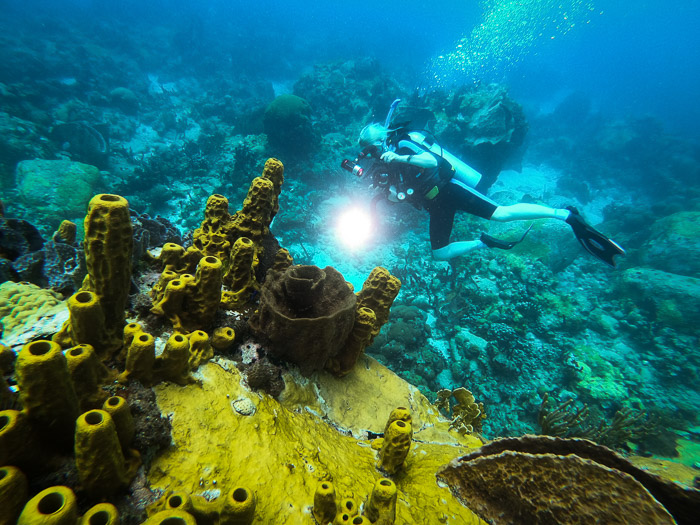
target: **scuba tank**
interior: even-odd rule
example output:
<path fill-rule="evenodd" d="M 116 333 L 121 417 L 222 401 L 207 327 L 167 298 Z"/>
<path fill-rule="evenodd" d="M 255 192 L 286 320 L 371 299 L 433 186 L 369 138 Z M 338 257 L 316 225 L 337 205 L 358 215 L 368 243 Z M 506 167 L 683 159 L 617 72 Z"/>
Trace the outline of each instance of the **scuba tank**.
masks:
<path fill-rule="evenodd" d="M 461 182 L 472 188 L 476 188 L 481 179 L 482 175 L 476 170 L 446 150 L 434 140 L 429 140 L 424 132 L 420 131 L 412 131 L 407 133 L 411 140 L 417 144 L 422 148 L 443 159 L 451 165 L 454 170 L 455 178 Z M 395 111 L 402 99 L 397 99 L 392 102 L 385 120 L 384 127 L 388 130 Z M 384 140 L 384 148 L 388 144 Z M 405 124 L 404 125 L 408 125 L 410 121 Z M 397 129 L 403 126 L 401 124 Z"/>
<path fill-rule="evenodd" d="M 407 133 L 412 141 L 419 145 L 426 150 L 443 159 L 449 163 L 455 169 L 455 178 L 470 187 L 475 188 L 480 181 L 482 176 L 479 172 L 440 146 L 437 142 L 428 140 L 425 134 L 419 131 L 412 131 Z"/>

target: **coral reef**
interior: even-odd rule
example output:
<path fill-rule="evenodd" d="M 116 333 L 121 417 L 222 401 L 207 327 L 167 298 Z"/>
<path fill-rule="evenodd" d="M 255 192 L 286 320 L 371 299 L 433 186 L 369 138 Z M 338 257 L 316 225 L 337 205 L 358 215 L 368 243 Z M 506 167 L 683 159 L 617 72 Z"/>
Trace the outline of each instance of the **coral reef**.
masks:
<path fill-rule="evenodd" d="M 42 222 L 54 229 L 61 223 L 54 217 L 73 218 L 82 216 L 89 201 L 99 188 L 102 180 L 98 168 L 87 164 L 62 160 L 37 160 L 24 160 L 17 165 L 16 172 L 17 187 L 22 200 L 42 217 Z"/>
<path fill-rule="evenodd" d="M 267 107 L 264 114 L 264 129 L 271 146 L 282 155 L 292 157 L 304 156 L 313 150 L 316 141 L 311 119 L 311 107 L 307 101 L 296 95 L 284 94 L 275 98 Z"/>

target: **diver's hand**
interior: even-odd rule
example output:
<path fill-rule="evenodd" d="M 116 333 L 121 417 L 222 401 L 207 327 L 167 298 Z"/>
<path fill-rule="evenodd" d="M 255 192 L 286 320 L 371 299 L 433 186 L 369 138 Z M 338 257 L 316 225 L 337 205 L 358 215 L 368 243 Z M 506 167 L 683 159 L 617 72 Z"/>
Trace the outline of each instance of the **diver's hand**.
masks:
<path fill-rule="evenodd" d="M 402 156 L 397 154 L 394 152 L 389 151 L 384 153 L 380 157 L 383 162 L 390 163 L 400 161 Z"/>

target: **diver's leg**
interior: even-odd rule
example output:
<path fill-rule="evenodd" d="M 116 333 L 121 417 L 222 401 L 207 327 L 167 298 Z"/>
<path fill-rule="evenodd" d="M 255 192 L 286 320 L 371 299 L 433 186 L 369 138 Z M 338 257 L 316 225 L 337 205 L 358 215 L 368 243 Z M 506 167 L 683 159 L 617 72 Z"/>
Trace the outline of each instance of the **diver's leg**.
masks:
<path fill-rule="evenodd" d="M 535 204 L 521 203 L 512 205 L 506 206 L 498 206 L 493 213 L 491 220 L 502 222 L 548 218 L 553 218 L 566 221 L 571 213 L 568 209 L 557 209 Z"/>
<path fill-rule="evenodd" d="M 448 185 L 441 193 L 439 197 L 439 201 L 429 209 L 430 217 L 430 236 L 433 259 L 440 261 L 445 261 L 465 254 L 474 250 L 486 247 L 484 243 L 479 240 L 454 242 L 450 243 L 449 240 L 453 226 L 455 214 L 458 208 L 457 204 L 460 196 L 455 186 Z"/>
<path fill-rule="evenodd" d="M 446 261 L 458 256 L 464 255 L 474 250 L 487 247 L 481 240 L 474 240 L 472 241 L 461 241 L 450 243 L 447 245 L 437 249 L 433 249 L 432 254 L 433 258 L 438 261 Z"/>

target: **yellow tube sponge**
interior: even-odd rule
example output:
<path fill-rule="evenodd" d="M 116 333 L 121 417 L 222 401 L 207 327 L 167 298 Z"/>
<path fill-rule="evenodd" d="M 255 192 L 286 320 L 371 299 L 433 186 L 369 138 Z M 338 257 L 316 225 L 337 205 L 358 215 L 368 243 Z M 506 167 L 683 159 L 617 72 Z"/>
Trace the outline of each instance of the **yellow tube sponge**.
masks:
<path fill-rule="evenodd" d="M 135 432 L 135 426 L 130 408 L 125 398 L 118 396 L 112 396 L 104 402 L 102 409 L 110 415 L 115 425 L 119 441 L 123 450 L 127 450 L 132 442 Z"/>
<path fill-rule="evenodd" d="M 320 481 L 317 486 L 314 494 L 313 509 L 313 514 L 317 523 L 325 525 L 334 520 L 337 512 L 336 492 L 333 483 L 329 481 Z"/>
<path fill-rule="evenodd" d="M 114 347 L 114 342 L 107 332 L 104 314 L 98 295 L 89 291 L 81 290 L 72 295 L 67 301 L 70 317 L 60 330 L 52 339 L 64 348 L 84 344 L 90 345 L 104 358 Z"/>
<path fill-rule="evenodd" d="M 0 411 L 0 465 L 15 465 L 26 471 L 31 471 L 43 465 L 45 458 L 43 452 L 44 448 L 37 443 L 35 434 L 29 423 L 26 413 L 15 410 Z"/>
<path fill-rule="evenodd" d="M 213 348 L 220 351 L 224 351 L 228 349 L 235 341 L 235 332 L 232 328 L 228 327 L 220 327 L 214 330 L 211 340 L 211 344 Z"/>
<path fill-rule="evenodd" d="M 27 502 L 22 511 L 16 525 L 76 525 L 78 518 L 78 507 L 75 495 L 71 489 L 65 486 L 54 486 L 41 491 Z"/>
<path fill-rule="evenodd" d="M 23 472 L 14 466 L 5 466 L 0 468 L 0 525 L 14 525 L 28 498 L 28 481 Z"/>
<path fill-rule="evenodd" d="M 364 514 L 374 525 L 393 525 L 395 520 L 396 512 L 397 488 L 394 482 L 387 478 L 380 478 L 375 484 L 373 488 L 368 502 L 364 510 Z"/>
<path fill-rule="evenodd" d="M 165 243 L 161 249 L 158 259 L 162 265 L 163 271 L 173 272 L 177 274 L 188 273 L 194 273 L 197 264 L 203 255 L 200 250 L 193 246 L 186 249 L 175 243 Z"/>
<path fill-rule="evenodd" d="M 178 278 L 179 274 L 174 271 L 169 270 L 165 269 L 161 274 L 158 280 L 151 290 L 150 294 L 153 304 L 156 304 L 162 300 L 167 286 L 169 282 Z"/>
<path fill-rule="evenodd" d="M 227 493 L 225 498 L 222 503 L 219 514 L 219 525 L 250 525 L 253 520 L 255 512 L 255 496 L 252 491 L 244 487 L 235 487 Z"/>
<path fill-rule="evenodd" d="M 218 257 L 208 256 L 200 260 L 195 277 L 195 288 L 187 308 L 182 317 L 189 325 L 189 330 L 208 328 L 213 321 L 214 316 L 220 304 L 223 272 L 222 262 Z"/>
<path fill-rule="evenodd" d="M 235 309 L 247 303 L 253 293 L 257 288 L 257 282 L 255 278 L 254 266 L 255 260 L 255 247 L 253 241 L 246 237 L 241 237 L 235 241 L 231 254 L 229 267 L 224 277 L 224 283 L 230 290 L 222 293 L 222 305 L 227 309 Z"/>
<path fill-rule="evenodd" d="M 364 307 L 358 307 L 355 313 L 355 321 L 352 330 L 343 347 L 336 356 L 330 359 L 326 365 L 326 369 L 335 375 L 340 377 L 345 375 L 351 371 L 360 356 L 369 343 L 376 323 L 376 317 L 374 313 L 370 308 Z"/>
<path fill-rule="evenodd" d="M 167 317 L 172 323 L 174 328 L 178 331 L 185 331 L 180 317 L 183 311 L 183 306 L 190 290 L 195 286 L 195 277 L 190 274 L 181 274 L 179 277 L 168 282 L 162 297 L 151 309 L 151 313 Z"/>
<path fill-rule="evenodd" d="M 106 497 L 114 494 L 128 485 L 127 469 L 126 464 L 115 425 L 108 412 L 101 410 L 92 410 L 83 414 L 77 419 L 75 437 L 75 462 L 79 477 L 84 488 L 92 497 Z"/>
<path fill-rule="evenodd" d="M 412 425 L 412 418 L 410 412 L 406 407 L 401 406 L 393 409 L 390 414 L 384 429 L 385 435 L 391 425 L 395 421 L 402 421 L 408 424 Z M 412 433 L 411 436 L 412 439 Z"/>
<path fill-rule="evenodd" d="M 394 474 L 401 469 L 410 449 L 411 444 L 412 428 L 411 424 L 400 420 L 396 420 L 390 424 L 385 434 L 382 446 L 379 452 L 377 466 L 390 474 Z"/>
<path fill-rule="evenodd" d="M 361 290 L 357 295 L 357 299 L 358 307 L 366 307 L 372 310 L 376 317 L 376 322 L 369 343 L 371 344 L 383 325 L 387 322 L 391 305 L 398 294 L 401 286 L 401 281 L 383 267 L 375 267 L 365 281 Z"/>
<path fill-rule="evenodd" d="M 170 381 L 182 385 L 188 384 L 191 380 L 188 373 L 189 372 L 190 342 L 187 336 L 179 333 L 174 333 L 169 338 L 161 355 L 157 357 L 155 367 L 155 374 L 158 381 Z"/>
<path fill-rule="evenodd" d="M 124 383 L 130 380 L 137 380 L 144 384 L 151 384 L 153 369 L 155 362 L 155 341 L 153 336 L 144 332 L 140 332 L 133 337 L 132 341 L 127 350 L 126 363 L 124 372 L 118 376 L 118 381 Z"/>
<path fill-rule="evenodd" d="M 359 508 L 354 498 L 345 498 L 339 503 L 338 513 L 346 515 L 352 517 L 358 514 L 358 510 Z"/>
<path fill-rule="evenodd" d="M 153 295 L 154 302 L 151 311 L 157 315 L 164 315 L 170 319 L 176 331 L 187 332 L 209 327 L 220 304 L 222 296 L 221 292 L 223 275 L 223 266 L 221 260 L 213 256 L 207 256 L 200 259 L 195 276 L 188 274 L 183 274 L 176 278 L 168 280 L 162 295 L 157 290 Z"/>
<path fill-rule="evenodd" d="M 199 330 L 193 332 L 188 336 L 190 345 L 188 363 L 189 369 L 195 370 L 204 362 L 210 359 L 214 356 L 214 352 L 209 340 L 209 336 L 206 332 Z"/>
<path fill-rule="evenodd" d="M 272 217 L 276 215 L 279 210 L 279 196 L 281 192 L 281 187 L 284 181 L 284 167 L 282 162 L 275 158 L 269 158 L 266 162 L 263 170 L 262 177 L 271 180 L 274 186 L 274 191 L 275 197 L 273 202 Z"/>
<path fill-rule="evenodd" d="M 204 256 L 211 256 L 216 257 L 221 260 L 227 260 L 231 249 L 231 241 L 228 237 L 228 227 L 231 217 L 228 211 L 228 200 L 224 196 L 217 194 L 213 194 L 208 198 L 204 213 L 205 217 L 200 226 L 193 233 L 193 246 L 197 248 Z"/>
<path fill-rule="evenodd" d="M 84 223 L 85 234 L 84 247 L 88 274 L 83 284 L 83 289 L 97 293 L 104 314 L 105 324 L 109 337 L 114 341 L 115 349 L 120 346 L 126 308 L 131 282 L 131 263 L 133 247 L 133 233 L 127 200 L 120 196 L 109 194 L 99 194 L 91 199 Z"/>
<path fill-rule="evenodd" d="M 268 233 L 276 195 L 273 181 L 262 177 L 256 177 L 251 183 L 248 193 L 243 203 L 242 209 L 234 214 L 231 223 L 232 231 L 234 238 L 247 237 L 260 247 L 263 236 Z"/>
<path fill-rule="evenodd" d="M 197 522 L 191 514 L 182 510 L 165 510 L 157 513 L 147 519 L 142 525 L 197 525 Z"/>
<path fill-rule="evenodd" d="M 75 420 L 79 414 L 79 403 L 73 386 L 65 357 L 59 345 L 51 341 L 39 340 L 25 344 L 19 353 L 16 364 L 16 373 L 20 394 L 20 400 L 33 426 L 45 435 L 50 435 L 52 440 L 63 446 L 72 447 L 75 424 Z"/>
<path fill-rule="evenodd" d="M 108 378 L 109 371 L 97 356 L 92 346 L 87 344 L 82 344 L 69 349 L 65 353 L 68 367 L 79 402 L 80 410 L 84 411 L 99 407 L 108 396 L 101 388 L 102 383 Z"/>
<path fill-rule="evenodd" d="M 120 525 L 120 519 L 118 510 L 112 503 L 100 503 L 90 508 L 82 517 L 80 523 L 82 525 Z"/>

